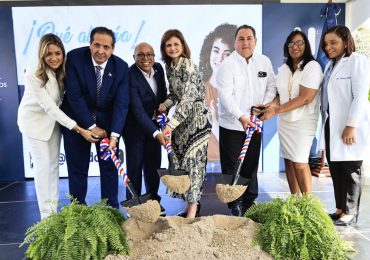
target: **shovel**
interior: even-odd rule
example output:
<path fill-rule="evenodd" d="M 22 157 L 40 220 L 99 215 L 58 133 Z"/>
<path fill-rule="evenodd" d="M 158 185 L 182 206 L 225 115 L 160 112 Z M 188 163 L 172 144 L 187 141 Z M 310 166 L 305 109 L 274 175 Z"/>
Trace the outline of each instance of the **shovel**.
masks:
<path fill-rule="evenodd" d="M 124 170 L 123 166 L 120 160 L 116 155 L 117 148 L 115 147 L 111 150 L 106 150 L 109 146 L 109 139 L 105 137 L 100 143 L 100 150 L 102 154 L 101 157 L 103 160 L 107 160 L 111 159 L 117 169 L 119 176 L 123 175 L 123 180 L 125 184 L 132 196 L 132 198 L 124 201 L 120 202 L 121 206 L 127 210 L 133 207 L 133 213 L 129 213 L 132 217 L 136 216 L 138 219 L 143 218 L 144 221 L 149 219 L 148 223 L 153 221 L 149 221 L 154 219 L 153 223 L 159 217 L 160 211 L 160 207 L 157 201 L 153 202 L 149 200 L 152 198 L 151 194 L 147 193 L 143 195 L 138 195 Z M 143 205 L 150 202 L 151 206 Z M 140 207 L 135 207 L 140 205 Z"/>
<path fill-rule="evenodd" d="M 172 145 L 169 141 L 166 145 L 166 149 L 168 157 L 169 165 L 168 169 L 164 169 L 162 168 L 157 170 L 161 180 L 166 185 L 168 189 L 176 193 L 181 194 L 185 193 L 190 187 L 190 179 L 188 173 L 184 170 L 176 169 L 173 162 L 173 158 Z M 160 114 L 162 115 L 157 116 L 157 121 L 163 130 L 168 121 L 168 117 L 164 114 Z"/>
<path fill-rule="evenodd" d="M 254 132 L 261 132 L 263 123 L 258 118 L 258 117 L 252 114 L 250 117 L 251 122 L 255 123 L 256 127 L 248 127 L 246 133 L 246 137 L 239 156 L 238 159 L 234 175 L 224 176 L 222 177 L 227 183 L 231 183 L 231 185 L 227 184 L 216 184 L 216 193 L 221 202 L 228 203 L 234 201 L 240 197 L 244 193 L 247 188 L 248 179 L 240 176 L 240 171 L 246 154 L 248 149 L 251 138 Z"/>

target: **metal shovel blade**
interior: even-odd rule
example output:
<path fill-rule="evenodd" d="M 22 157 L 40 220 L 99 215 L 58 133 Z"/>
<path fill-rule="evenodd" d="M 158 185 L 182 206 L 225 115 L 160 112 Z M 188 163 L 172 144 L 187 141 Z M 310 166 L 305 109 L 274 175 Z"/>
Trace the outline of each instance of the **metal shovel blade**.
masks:
<path fill-rule="evenodd" d="M 189 190 L 190 186 L 190 180 L 189 176 L 187 172 L 183 170 L 167 169 L 159 169 L 157 170 L 162 182 L 163 182 L 170 191 L 180 194 L 182 194 Z"/>
<path fill-rule="evenodd" d="M 178 176 L 187 175 L 189 174 L 184 170 L 178 170 L 172 169 L 160 168 L 162 169 L 157 169 L 157 171 L 160 177 L 162 177 L 166 175 Z"/>
<path fill-rule="evenodd" d="M 136 197 L 133 197 L 130 199 L 125 200 L 119 203 L 123 207 L 129 207 L 136 206 L 140 204 L 142 204 L 146 202 L 151 199 L 152 195 L 150 193 L 146 193 L 144 194 L 139 196 L 135 198 Z"/>
<path fill-rule="evenodd" d="M 221 184 L 227 184 L 232 185 L 234 181 L 235 176 L 233 175 L 223 174 L 221 177 Z M 237 181 L 235 185 L 247 185 L 251 179 L 240 176 L 239 176 Z"/>

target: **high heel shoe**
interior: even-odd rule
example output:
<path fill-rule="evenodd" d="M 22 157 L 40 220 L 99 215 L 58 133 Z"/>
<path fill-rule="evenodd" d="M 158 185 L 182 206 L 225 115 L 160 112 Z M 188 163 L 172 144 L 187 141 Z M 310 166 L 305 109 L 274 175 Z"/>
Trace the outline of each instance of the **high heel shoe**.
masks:
<path fill-rule="evenodd" d="M 338 220 L 339 219 L 340 219 L 342 213 L 338 213 L 334 212 L 335 213 L 328 213 L 329 217 L 334 221 Z"/>
<path fill-rule="evenodd" d="M 352 218 L 351 218 L 347 220 L 343 220 L 340 218 L 335 221 L 334 220 L 334 225 L 339 226 L 349 226 L 354 223 L 357 223 L 358 215 L 358 214 L 356 215 L 352 215 Z"/>
<path fill-rule="evenodd" d="M 198 202 L 196 213 L 195 217 L 200 217 L 200 212 L 201 204 Z"/>
<path fill-rule="evenodd" d="M 180 212 L 175 216 L 177 216 L 185 218 L 187 217 L 187 211 L 185 210 Z M 196 212 L 195 217 L 199 217 L 200 215 L 200 211 L 201 205 L 202 204 L 198 203 Z"/>

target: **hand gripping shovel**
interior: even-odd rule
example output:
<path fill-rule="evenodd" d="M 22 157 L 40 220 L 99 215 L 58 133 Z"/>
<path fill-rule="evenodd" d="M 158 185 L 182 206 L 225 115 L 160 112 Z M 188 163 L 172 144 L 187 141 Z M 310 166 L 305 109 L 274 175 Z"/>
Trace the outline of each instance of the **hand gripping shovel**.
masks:
<path fill-rule="evenodd" d="M 166 144 L 166 149 L 168 157 L 169 163 L 169 169 L 158 169 L 157 171 L 162 181 L 167 187 L 171 191 L 176 193 L 181 194 L 185 193 L 190 187 L 190 179 L 187 172 L 183 170 L 175 169 L 173 161 L 173 155 L 171 142 Z M 163 130 L 168 121 L 168 117 L 164 114 L 160 114 L 162 115 L 157 116 L 157 121 Z"/>
<path fill-rule="evenodd" d="M 103 160 L 107 160 L 111 159 L 118 171 L 119 175 L 123 175 L 123 179 L 125 184 L 133 198 L 120 202 L 121 206 L 125 208 L 133 218 L 136 218 L 146 222 L 155 222 L 158 218 L 160 214 L 160 206 L 158 202 L 150 200 L 151 194 L 147 193 L 139 196 L 136 192 L 132 184 L 124 171 L 124 167 L 119 159 L 116 155 L 117 148 L 115 147 L 111 150 L 106 150 L 109 146 L 109 139 L 105 137 L 100 143 L 100 150 L 102 154 L 101 157 Z"/>
<path fill-rule="evenodd" d="M 248 149 L 251 138 L 254 132 L 261 132 L 263 123 L 256 115 L 250 115 L 250 121 L 256 124 L 256 127 L 248 127 L 246 134 L 246 138 L 242 147 L 237 163 L 235 171 L 235 175 L 223 176 L 224 179 L 229 179 L 228 182 L 232 185 L 226 184 L 216 184 L 216 193 L 221 202 L 228 203 L 234 201 L 240 197 L 244 193 L 247 188 L 246 183 L 247 185 L 248 179 L 240 176 L 240 171 L 246 154 Z"/>

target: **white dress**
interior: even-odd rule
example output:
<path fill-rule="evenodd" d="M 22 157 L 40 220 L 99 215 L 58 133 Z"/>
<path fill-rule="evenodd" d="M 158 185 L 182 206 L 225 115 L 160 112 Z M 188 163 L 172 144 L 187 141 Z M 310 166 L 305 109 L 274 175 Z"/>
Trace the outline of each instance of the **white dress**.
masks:
<path fill-rule="evenodd" d="M 317 94 L 311 103 L 305 105 L 291 111 L 279 114 L 278 121 L 278 131 L 282 156 L 283 157 L 294 162 L 304 163 L 308 163 L 309 154 L 316 131 L 319 114 L 319 94 Z M 296 97 L 299 96 L 300 85 L 307 88 L 315 89 L 319 89 L 323 76 L 321 68 L 318 62 L 314 61 L 309 61 L 301 72 L 299 68 L 302 62 L 298 65 L 298 68 L 293 75 L 288 66 L 285 64 L 280 67 L 277 79 L 277 88 L 280 98 L 280 104 L 283 104 Z"/>

